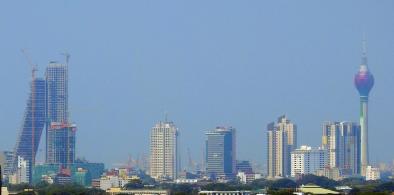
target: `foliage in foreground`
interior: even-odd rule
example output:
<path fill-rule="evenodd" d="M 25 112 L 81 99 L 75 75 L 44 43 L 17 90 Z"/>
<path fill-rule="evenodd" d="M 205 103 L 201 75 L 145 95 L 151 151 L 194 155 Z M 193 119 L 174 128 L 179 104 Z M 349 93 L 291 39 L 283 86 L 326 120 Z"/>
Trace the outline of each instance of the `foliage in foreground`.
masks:
<path fill-rule="evenodd" d="M 286 178 L 275 180 L 258 179 L 248 184 L 243 184 L 237 181 L 226 183 L 207 182 L 198 184 L 185 184 L 163 183 L 160 184 L 156 183 L 147 188 L 146 184 L 151 184 L 151 181 L 147 182 L 143 180 L 133 180 L 125 186 L 125 189 L 141 189 L 145 188 L 160 189 L 165 189 L 170 190 L 172 195 L 191 195 L 198 194 L 198 190 L 216 190 L 220 191 L 243 190 L 251 190 L 251 191 L 263 189 L 267 189 L 269 194 L 291 194 L 297 186 L 304 184 L 312 183 L 323 187 L 332 189 L 336 186 L 345 185 L 352 187 L 353 189 L 349 194 L 366 194 L 364 195 L 373 194 L 389 194 L 394 191 L 394 181 L 376 181 L 368 182 L 358 178 L 351 178 L 340 181 L 331 180 L 325 177 L 321 177 L 312 175 L 306 175 L 295 181 Z M 44 182 L 35 185 L 34 188 L 35 194 L 44 195 L 72 195 L 77 194 L 98 195 L 105 194 L 103 190 L 86 188 L 76 184 L 58 185 L 56 184 L 50 185 Z M 11 191 L 22 191 L 27 188 L 32 188 L 31 186 L 24 184 L 20 185 L 7 185 Z M 27 195 L 34 194 L 31 192 L 22 192 L 19 194 Z"/>

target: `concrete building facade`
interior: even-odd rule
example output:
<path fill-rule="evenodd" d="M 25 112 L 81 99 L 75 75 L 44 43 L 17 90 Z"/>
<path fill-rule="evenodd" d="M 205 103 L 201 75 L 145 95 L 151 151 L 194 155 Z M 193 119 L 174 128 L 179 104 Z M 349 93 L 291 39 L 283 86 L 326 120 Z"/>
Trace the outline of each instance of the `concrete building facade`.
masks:
<path fill-rule="evenodd" d="M 285 177 L 290 176 L 291 172 L 291 152 L 296 149 L 297 145 L 297 126 L 294 124 L 284 116 L 280 116 L 278 119 L 277 124 L 271 123 L 267 125 L 267 174 L 269 178 L 281 177 Z"/>
<path fill-rule="evenodd" d="M 158 180 L 173 180 L 177 179 L 180 165 L 179 161 L 178 146 L 179 148 L 178 139 L 179 131 L 173 122 L 166 122 L 158 122 L 151 130 L 150 141 L 150 151 L 151 157 L 150 164 L 150 176 Z"/>

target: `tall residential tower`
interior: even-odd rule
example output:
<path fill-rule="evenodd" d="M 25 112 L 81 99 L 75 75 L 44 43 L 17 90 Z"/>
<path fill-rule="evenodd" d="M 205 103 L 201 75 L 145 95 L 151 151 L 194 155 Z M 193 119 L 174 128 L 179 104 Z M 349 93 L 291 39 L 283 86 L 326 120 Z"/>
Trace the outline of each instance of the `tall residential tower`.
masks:
<path fill-rule="evenodd" d="M 162 180 L 173 180 L 177 179 L 180 163 L 179 164 L 178 147 L 178 130 L 173 122 L 168 122 L 167 121 L 158 123 L 151 129 L 150 142 L 150 176 L 155 179 Z"/>
<path fill-rule="evenodd" d="M 342 175 L 351 176 L 355 176 L 360 174 L 360 127 L 357 123 L 349 122 L 324 122 L 322 126 L 323 127 L 322 146 L 324 149 L 328 150 L 328 157 L 329 161 L 328 166 L 330 168 L 338 168 L 341 174 Z"/>
<path fill-rule="evenodd" d="M 374 84 L 374 78 L 372 74 L 368 69 L 366 51 L 366 43 L 364 39 L 363 44 L 363 50 L 362 61 L 358 72 L 354 78 L 354 83 L 359 93 L 360 97 L 360 115 L 361 137 L 361 175 L 365 177 L 365 172 L 367 167 L 369 163 L 368 140 L 368 99 L 369 93 L 372 88 Z"/>
<path fill-rule="evenodd" d="M 272 178 L 277 177 L 285 177 L 290 176 L 291 168 L 291 152 L 296 149 L 297 145 L 297 129 L 296 125 L 292 123 L 283 115 L 278 118 L 278 123 L 276 124 L 273 122 L 267 125 L 267 131 L 267 165 L 268 177 Z"/>

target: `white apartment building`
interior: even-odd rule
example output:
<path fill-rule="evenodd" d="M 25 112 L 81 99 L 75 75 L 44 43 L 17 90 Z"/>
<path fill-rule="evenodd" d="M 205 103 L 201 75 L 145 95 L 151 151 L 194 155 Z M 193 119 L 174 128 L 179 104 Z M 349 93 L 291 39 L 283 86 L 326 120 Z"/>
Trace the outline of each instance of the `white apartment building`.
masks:
<path fill-rule="evenodd" d="M 381 179 L 380 178 L 380 172 L 379 168 L 374 167 L 370 166 L 367 166 L 366 171 L 366 181 L 377 180 Z"/>
<path fill-rule="evenodd" d="M 29 161 L 24 159 L 23 157 L 19 156 L 18 157 L 17 165 L 16 178 L 16 183 L 18 184 L 25 183 L 29 183 L 29 172 L 30 174 L 29 167 Z"/>
<path fill-rule="evenodd" d="M 179 169 L 178 146 L 178 130 L 173 122 L 166 122 L 158 122 L 151 130 L 150 141 L 150 176 L 155 179 L 160 180 L 173 180 L 177 179 Z"/>
<path fill-rule="evenodd" d="M 298 149 L 294 150 L 291 154 L 291 175 L 292 177 L 296 177 L 297 175 L 310 174 L 315 174 L 319 170 L 323 170 L 327 165 L 328 161 L 328 157 L 327 150 L 320 148 L 313 148 L 309 146 L 302 146 Z"/>

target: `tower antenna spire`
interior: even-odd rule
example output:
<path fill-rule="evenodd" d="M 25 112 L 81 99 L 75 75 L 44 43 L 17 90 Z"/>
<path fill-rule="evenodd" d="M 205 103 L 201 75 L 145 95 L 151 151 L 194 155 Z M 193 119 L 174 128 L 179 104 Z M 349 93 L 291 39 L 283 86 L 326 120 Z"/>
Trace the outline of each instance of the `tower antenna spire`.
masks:
<path fill-rule="evenodd" d="M 367 44 L 366 37 L 365 33 L 363 33 L 362 48 L 362 63 L 363 65 L 367 65 Z"/>

